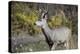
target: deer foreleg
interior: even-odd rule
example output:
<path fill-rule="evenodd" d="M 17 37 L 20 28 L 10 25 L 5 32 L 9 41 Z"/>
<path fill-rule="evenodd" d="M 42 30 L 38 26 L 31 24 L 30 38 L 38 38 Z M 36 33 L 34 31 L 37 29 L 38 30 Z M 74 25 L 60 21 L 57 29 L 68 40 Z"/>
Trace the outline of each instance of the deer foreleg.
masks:
<path fill-rule="evenodd" d="M 55 50 L 55 49 L 57 45 L 57 43 L 54 43 L 51 49 L 51 50 Z"/>

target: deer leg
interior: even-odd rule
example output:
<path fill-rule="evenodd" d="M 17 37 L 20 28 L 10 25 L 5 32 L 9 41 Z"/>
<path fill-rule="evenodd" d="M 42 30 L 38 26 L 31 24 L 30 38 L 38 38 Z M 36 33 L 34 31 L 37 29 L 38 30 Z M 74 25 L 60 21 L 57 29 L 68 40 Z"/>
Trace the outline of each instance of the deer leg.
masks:
<path fill-rule="evenodd" d="M 67 48 L 65 49 L 69 49 L 69 41 L 67 40 L 64 46 Z"/>
<path fill-rule="evenodd" d="M 53 42 L 51 40 L 48 44 L 51 51 L 52 45 L 53 47 Z"/>
<path fill-rule="evenodd" d="M 55 42 L 52 47 L 51 50 L 55 50 L 55 49 L 57 45 L 57 43 Z"/>

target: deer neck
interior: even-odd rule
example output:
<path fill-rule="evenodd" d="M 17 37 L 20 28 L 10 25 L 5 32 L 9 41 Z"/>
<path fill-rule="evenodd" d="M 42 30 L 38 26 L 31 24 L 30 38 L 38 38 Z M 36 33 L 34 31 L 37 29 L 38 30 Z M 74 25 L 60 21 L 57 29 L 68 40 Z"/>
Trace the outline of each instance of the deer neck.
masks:
<path fill-rule="evenodd" d="M 42 27 L 42 32 L 46 35 L 44 36 L 50 37 L 52 33 L 51 29 L 49 28 L 47 24 Z"/>

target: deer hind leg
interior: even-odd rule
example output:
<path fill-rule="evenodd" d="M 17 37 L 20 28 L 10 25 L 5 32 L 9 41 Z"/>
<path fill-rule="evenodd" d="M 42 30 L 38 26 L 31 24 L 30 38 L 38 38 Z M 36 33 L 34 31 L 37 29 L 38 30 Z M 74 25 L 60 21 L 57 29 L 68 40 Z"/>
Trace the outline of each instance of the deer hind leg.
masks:
<path fill-rule="evenodd" d="M 68 39 L 67 39 L 65 44 L 66 48 L 66 49 L 70 49 L 71 48 L 70 44 L 71 45 L 70 41 L 71 39 L 70 40 L 71 36 L 70 35 Z"/>
<path fill-rule="evenodd" d="M 66 48 L 67 49 L 69 49 L 69 41 L 67 40 L 64 45 Z"/>

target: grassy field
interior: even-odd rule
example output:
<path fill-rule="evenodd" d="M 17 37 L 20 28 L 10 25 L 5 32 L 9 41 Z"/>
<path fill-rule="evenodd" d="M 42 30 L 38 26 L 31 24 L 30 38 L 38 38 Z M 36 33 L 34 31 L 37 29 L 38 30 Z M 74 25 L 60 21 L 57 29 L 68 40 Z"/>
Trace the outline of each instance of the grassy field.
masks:
<path fill-rule="evenodd" d="M 14 47 L 10 48 L 12 49 L 12 52 L 30 52 L 43 51 L 50 51 L 48 44 L 46 42 L 44 37 L 43 36 L 45 35 L 38 35 L 34 37 L 32 36 L 26 36 L 22 37 L 24 36 L 17 37 L 16 36 L 14 40 L 15 40 L 17 41 L 12 41 L 12 46 Z M 76 36 L 78 35 L 73 35 L 73 39 L 75 47 L 73 48 L 76 49 L 78 48 L 78 38 Z M 56 48 L 56 50 L 66 50 L 66 49 L 63 45 L 62 43 L 60 46 L 59 44 Z M 43 39 L 42 40 L 42 38 L 43 38 Z M 16 45 L 14 45 L 14 44 L 15 44 Z"/>

